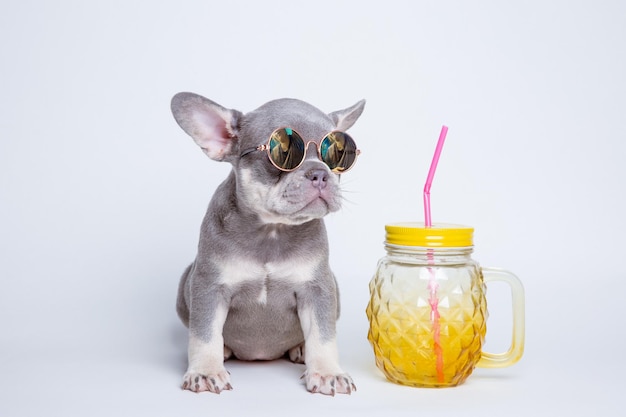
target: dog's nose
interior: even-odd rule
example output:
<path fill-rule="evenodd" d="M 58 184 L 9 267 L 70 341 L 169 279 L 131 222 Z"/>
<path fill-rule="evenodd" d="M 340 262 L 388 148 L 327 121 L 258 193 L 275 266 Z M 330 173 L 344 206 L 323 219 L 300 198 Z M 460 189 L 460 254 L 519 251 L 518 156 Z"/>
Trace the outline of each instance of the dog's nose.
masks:
<path fill-rule="evenodd" d="M 310 170 L 305 174 L 306 178 L 310 180 L 313 186 L 320 189 L 325 188 L 327 183 L 328 177 L 329 176 L 327 171 L 323 169 L 316 168 Z"/>

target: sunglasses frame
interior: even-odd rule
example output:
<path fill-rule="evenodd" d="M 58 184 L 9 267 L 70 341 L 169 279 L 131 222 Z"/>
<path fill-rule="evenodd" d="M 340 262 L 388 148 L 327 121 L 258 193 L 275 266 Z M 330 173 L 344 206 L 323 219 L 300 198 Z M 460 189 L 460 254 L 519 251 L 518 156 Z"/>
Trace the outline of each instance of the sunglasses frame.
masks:
<path fill-rule="evenodd" d="M 288 127 L 281 127 L 272 131 L 266 143 L 258 146 L 255 148 L 244 151 L 241 155 L 241 157 L 255 151 L 265 151 L 271 164 L 281 171 L 286 172 L 291 172 L 296 170 L 303 164 L 306 159 L 306 153 L 310 144 L 313 143 L 317 151 L 318 159 L 328 166 L 322 158 L 321 149 L 322 142 L 330 135 L 334 133 L 340 133 L 345 136 L 346 136 L 354 143 L 355 149 L 355 156 L 353 162 L 348 168 L 341 170 L 337 168 L 330 168 L 332 173 L 341 174 L 347 172 L 356 164 L 356 161 L 361 152 L 357 147 L 356 143 L 352 137 L 348 133 L 338 130 L 334 130 L 324 135 L 321 139 L 319 144 L 312 140 L 307 142 L 303 139 L 302 135 L 292 128 Z M 303 155 L 302 159 L 294 168 L 286 169 L 276 164 L 272 158 L 270 152 L 271 152 L 270 143 L 275 133 L 284 129 L 288 129 L 297 134 L 299 138 L 304 142 Z"/>

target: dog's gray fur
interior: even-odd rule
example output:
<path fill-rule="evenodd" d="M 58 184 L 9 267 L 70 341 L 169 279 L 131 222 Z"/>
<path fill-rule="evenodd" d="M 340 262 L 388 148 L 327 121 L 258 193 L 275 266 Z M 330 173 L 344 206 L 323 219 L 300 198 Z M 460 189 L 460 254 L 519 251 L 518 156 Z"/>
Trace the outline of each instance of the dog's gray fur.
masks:
<path fill-rule="evenodd" d="M 234 169 L 215 192 L 202 223 L 197 257 L 181 277 L 176 310 L 189 331 L 189 366 L 182 387 L 196 392 L 205 391 L 218 392 L 232 388 L 223 361 L 232 355 L 243 360 L 273 360 L 287 354 L 292 361 L 306 364 L 304 378 L 308 391 L 328 394 L 351 393 L 355 388 L 351 378 L 339 366 L 335 335 L 335 323 L 339 314 L 339 300 L 336 282 L 328 262 L 328 243 L 322 217 L 340 208 L 339 177 L 318 159 L 314 146 L 308 147 L 304 163 L 295 172 L 282 172 L 273 166 L 264 152 L 243 153 L 265 143 L 276 128 L 289 127 L 299 132 L 306 141 L 318 143 L 324 135 L 333 130 L 346 130 L 353 125 L 363 111 L 365 102 L 361 101 L 346 109 L 327 114 L 304 102 L 292 98 L 272 101 L 247 114 L 225 108 L 201 96 L 191 93 L 179 93 L 172 99 L 171 108 L 176 121 L 212 159 L 231 163 Z"/>

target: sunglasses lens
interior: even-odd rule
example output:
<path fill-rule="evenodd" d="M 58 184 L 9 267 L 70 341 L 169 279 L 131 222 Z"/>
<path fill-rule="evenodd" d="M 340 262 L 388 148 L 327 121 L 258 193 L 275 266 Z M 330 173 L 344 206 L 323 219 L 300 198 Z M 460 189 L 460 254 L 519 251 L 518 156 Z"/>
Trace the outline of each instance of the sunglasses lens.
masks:
<path fill-rule="evenodd" d="M 324 163 L 328 165 L 333 172 L 340 173 L 349 169 L 355 162 L 357 155 L 357 149 L 356 144 L 352 138 L 347 133 L 339 132 L 331 132 L 322 140 L 320 148 L 321 156 Z"/>
<path fill-rule="evenodd" d="M 278 168 L 289 171 L 294 169 L 303 161 L 305 152 L 304 145 L 304 141 L 296 132 L 289 128 L 281 128 L 273 132 L 270 138 L 269 145 L 269 156 L 272 161 Z"/>

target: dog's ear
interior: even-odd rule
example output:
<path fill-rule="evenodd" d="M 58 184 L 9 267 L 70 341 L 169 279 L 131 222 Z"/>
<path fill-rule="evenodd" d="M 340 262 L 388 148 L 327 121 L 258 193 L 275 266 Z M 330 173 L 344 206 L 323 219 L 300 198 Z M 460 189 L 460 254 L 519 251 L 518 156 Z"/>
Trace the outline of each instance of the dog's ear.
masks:
<path fill-rule="evenodd" d="M 330 113 L 329 115 L 335 124 L 337 130 L 345 131 L 351 127 L 361 115 L 363 111 L 365 104 L 365 100 L 361 100 L 354 105 L 348 108 Z"/>
<path fill-rule="evenodd" d="M 236 144 L 238 137 L 238 125 L 242 115 L 239 111 L 227 109 L 198 94 L 183 92 L 177 94 L 172 98 L 171 109 L 175 119 L 181 128 L 194 139 L 194 140 L 211 159 L 221 161 L 229 158 L 236 149 Z"/>

